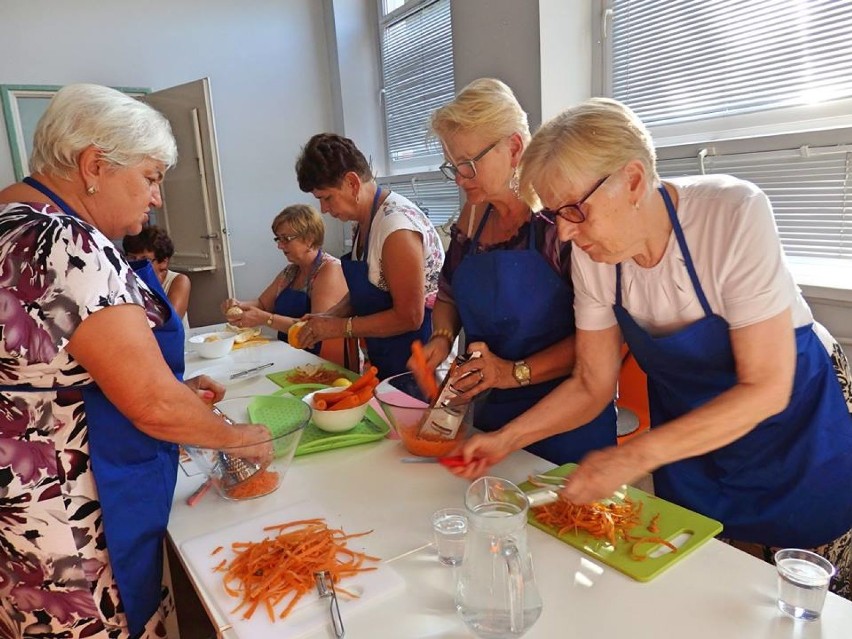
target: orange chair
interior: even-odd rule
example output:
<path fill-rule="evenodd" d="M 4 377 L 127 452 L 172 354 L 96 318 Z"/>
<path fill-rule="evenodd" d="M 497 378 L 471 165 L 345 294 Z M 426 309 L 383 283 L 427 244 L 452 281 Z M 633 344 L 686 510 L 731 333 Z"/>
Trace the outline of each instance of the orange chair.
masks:
<path fill-rule="evenodd" d="M 622 443 L 650 429 L 650 415 L 647 388 L 647 378 L 626 345 L 622 346 L 622 365 L 618 383 L 618 396 L 616 404 L 620 411 L 626 410 L 632 412 L 638 419 L 640 425 L 634 430 L 618 437 L 618 443 Z M 621 416 L 623 420 L 627 416 L 622 412 Z"/>

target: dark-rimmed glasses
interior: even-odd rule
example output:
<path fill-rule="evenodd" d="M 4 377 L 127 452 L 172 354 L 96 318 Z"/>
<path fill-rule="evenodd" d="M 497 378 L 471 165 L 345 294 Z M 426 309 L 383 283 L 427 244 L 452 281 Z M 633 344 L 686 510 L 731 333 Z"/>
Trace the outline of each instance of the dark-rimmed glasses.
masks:
<path fill-rule="evenodd" d="M 277 235 L 274 235 L 273 239 L 276 244 L 285 244 L 290 242 L 299 237 L 299 235 L 295 234 L 293 235 L 285 235 L 281 236 Z"/>
<path fill-rule="evenodd" d="M 608 180 L 611 175 L 607 175 L 598 181 L 587 194 L 574 203 L 566 204 L 555 209 L 543 209 L 537 212 L 537 216 L 551 224 L 555 224 L 557 216 L 567 221 L 577 224 L 584 222 L 586 219 L 586 214 L 581 208 L 590 197 Z"/>
<path fill-rule="evenodd" d="M 472 179 L 476 177 L 477 173 L 475 163 L 478 161 L 497 145 L 500 140 L 497 140 L 488 146 L 473 158 L 460 162 L 456 166 L 447 160 L 438 168 L 448 180 L 454 180 L 459 176 L 465 179 Z"/>

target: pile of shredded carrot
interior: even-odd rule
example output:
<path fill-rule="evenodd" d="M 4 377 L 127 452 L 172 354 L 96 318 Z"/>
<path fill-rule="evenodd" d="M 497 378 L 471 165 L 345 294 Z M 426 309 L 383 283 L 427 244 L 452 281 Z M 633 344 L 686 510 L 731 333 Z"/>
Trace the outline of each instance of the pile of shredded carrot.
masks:
<path fill-rule="evenodd" d="M 597 503 L 579 505 L 560 499 L 554 503 L 540 506 L 532 510 L 538 522 L 554 528 L 560 536 L 568 532 L 585 531 L 597 539 L 606 539 L 614 547 L 619 539 L 632 543 L 630 554 L 632 559 L 638 561 L 646 560 L 647 555 L 639 553 L 637 549 L 640 544 L 656 543 L 665 545 L 676 553 L 677 547 L 661 537 L 650 536 L 646 537 L 631 535 L 631 531 L 641 524 L 642 502 L 637 503 L 627 498 L 620 503 Z M 657 532 L 659 513 L 652 518 L 647 527 L 650 532 Z"/>
<path fill-rule="evenodd" d="M 265 495 L 272 492 L 278 487 L 279 479 L 279 475 L 276 471 L 260 470 L 249 478 L 225 490 L 229 498 L 239 500 L 248 499 Z"/>
<path fill-rule="evenodd" d="M 285 377 L 291 384 L 319 384 L 330 385 L 336 380 L 345 376 L 340 370 L 329 368 L 319 365 L 313 365 L 307 364 L 296 368 Z"/>
<path fill-rule="evenodd" d="M 243 609 L 243 619 L 250 619 L 259 607 L 263 607 L 272 623 L 276 620 L 276 608 L 281 605 L 285 607 L 278 617 L 283 619 L 289 614 L 305 594 L 316 591 L 314 573 L 326 570 L 331 574 L 337 594 L 357 598 L 355 594 L 337 586 L 340 580 L 361 572 L 375 570 L 376 566 L 363 566 L 366 561 L 378 562 L 378 558 L 346 548 L 346 540 L 367 535 L 373 531 L 347 535 L 340 529 L 330 529 L 322 518 L 297 521 L 266 527 L 264 531 L 276 531 L 277 535 L 259 542 L 238 542 L 230 545 L 236 556 L 230 561 L 224 560 L 213 570 L 224 573 L 224 588 L 229 595 L 241 599 L 233 613 Z M 211 554 L 217 554 L 222 548 L 217 548 Z"/>

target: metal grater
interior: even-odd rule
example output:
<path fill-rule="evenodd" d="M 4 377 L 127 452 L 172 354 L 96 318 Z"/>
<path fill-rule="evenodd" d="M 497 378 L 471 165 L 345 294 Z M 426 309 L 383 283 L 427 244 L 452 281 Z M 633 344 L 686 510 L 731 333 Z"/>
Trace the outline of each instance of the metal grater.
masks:
<path fill-rule="evenodd" d="M 261 465 L 247 460 L 243 458 L 234 456 L 222 451 L 218 451 L 217 462 L 222 468 L 222 482 L 225 488 L 231 488 L 249 479 L 262 469 Z M 214 406 L 212 410 L 216 414 L 229 424 L 234 425 L 234 422 L 218 408 Z"/>

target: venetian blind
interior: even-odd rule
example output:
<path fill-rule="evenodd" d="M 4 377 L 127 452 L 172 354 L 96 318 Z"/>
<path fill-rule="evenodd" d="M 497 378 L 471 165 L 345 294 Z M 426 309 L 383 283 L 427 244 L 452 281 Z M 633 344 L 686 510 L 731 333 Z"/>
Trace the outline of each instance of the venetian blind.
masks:
<path fill-rule="evenodd" d="M 460 197 L 459 190 L 455 182 L 446 180 L 441 174 L 436 177 L 420 178 L 422 177 L 391 179 L 393 178 L 382 178 L 378 181 L 383 188 L 387 187 L 417 204 L 426 214 L 435 226 L 443 224 L 457 215 L 460 208 Z"/>
<path fill-rule="evenodd" d="M 382 22 L 382 63 L 384 107 L 388 153 L 388 157 L 392 167 L 402 162 L 440 156 L 440 149 L 431 141 L 428 132 L 428 119 L 431 112 L 454 98 L 454 82 L 450 0 L 436 0 L 413 3 L 415 10 L 403 7 L 398 18 L 395 11 Z"/>
<path fill-rule="evenodd" d="M 852 1 L 827 0 L 610 0 L 612 23 L 608 94 L 630 106 L 649 127 L 761 111 L 852 97 Z"/>
<path fill-rule="evenodd" d="M 782 243 L 788 256 L 852 260 L 852 145 L 793 149 L 758 153 L 741 153 L 704 157 L 704 172 L 729 174 L 751 181 L 763 190 L 770 199 Z M 661 177 L 698 174 L 702 171 L 696 157 L 674 160 L 660 160 L 658 167 Z"/>

